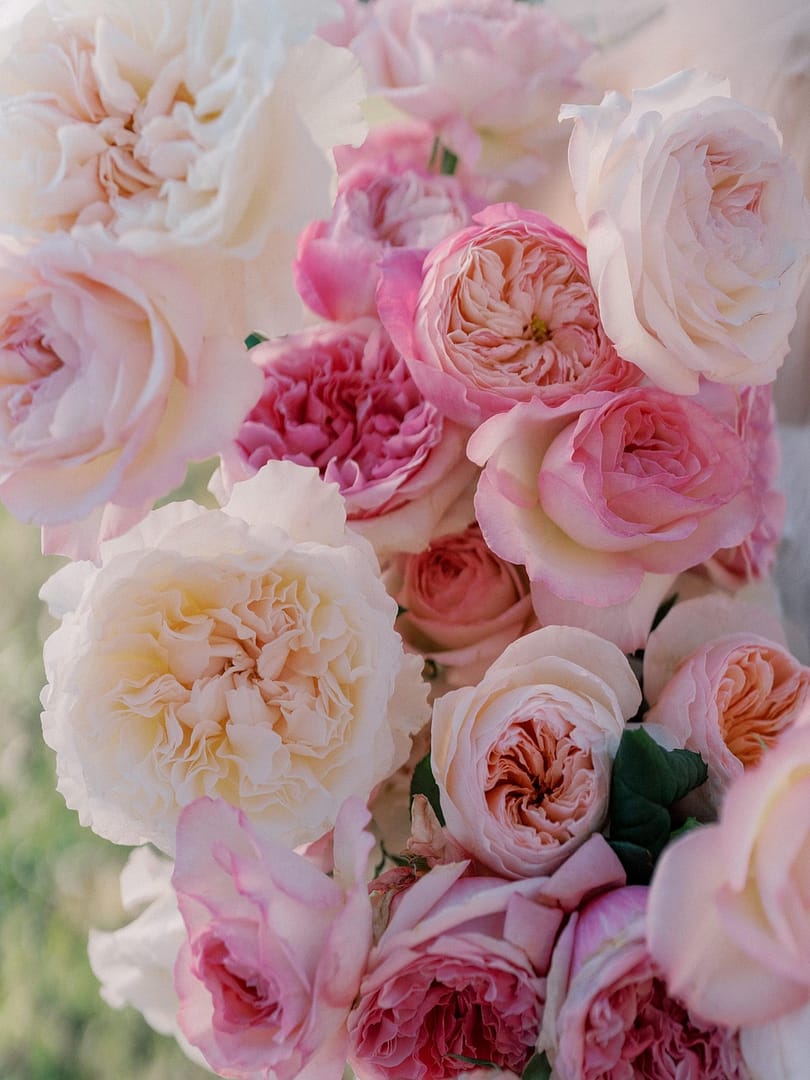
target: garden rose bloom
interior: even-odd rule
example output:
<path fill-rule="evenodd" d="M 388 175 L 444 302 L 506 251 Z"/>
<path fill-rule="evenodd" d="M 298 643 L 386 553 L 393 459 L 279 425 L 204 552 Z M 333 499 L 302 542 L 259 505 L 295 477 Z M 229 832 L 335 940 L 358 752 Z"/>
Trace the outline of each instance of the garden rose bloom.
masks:
<path fill-rule="evenodd" d="M 699 753 L 708 766 L 708 782 L 689 794 L 686 803 L 690 812 L 700 817 L 714 816 L 730 783 L 745 769 L 757 763 L 783 730 L 789 727 L 810 703 L 810 669 L 799 663 L 785 647 L 749 632 L 721 635 L 697 649 L 681 663 L 672 679 L 665 685 L 654 706 L 646 713 L 644 727 L 651 735 L 669 747 L 681 747 Z"/>
<path fill-rule="evenodd" d="M 582 629 L 548 625 L 508 645 L 478 685 L 447 693 L 433 704 L 431 761 L 449 834 L 491 871 L 505 877 L 526 877 L 550 873 L 606 823 L 612 764 L 625 722 L 634 715 L 642 701 L 638 683 L 624 655 L 612 644 Z"/>
<path fill-rule="evenodd" d="M 173 850 L 175 824 L 182 807 L 202 795 L 221 797 L 239 807 L 270 835 L 291 846 L 314 841 L 333 826 L 338 808 L 352 793 L 364 797 L 408 758 L 411 737 L 427 720 L 426 689 L 419 676 L 421 660 L 404 654 L 393 625 L 396 608 L 379 579 L 376 561 L 366 542 L 345 527 L 345 512 L 336 487 L 322 483 L 314 470 L 276 461 L 234 489 L 223 510 L 206 510 L 193 503 L 173 503 L 152 512 L 139 528 L 101 546 L 101 567 L 74 563 L 57 572 L 44 587 L 43 596 L 63 621 L 45 645 L 44 736 L 57 754 L 58 788 L 84 824 L 119 844 L 152 841 L 167 851 Z"/>
<path fill-rule="evenodd" d="M 15 516 L 45 526 L 45 548 L 79 557 L 95 557 L 98 536 L 115 535 L 143 516 L 154 501 L 183 482 L 188 462 L 209 457 L 234 436 L 241 418 L 260 394 L 261 383 L 238 342 L 205 336 L 195 292 L 171 264 L 123 251 L 98 230 L 83 230 L 81 236 L 57 234 L 26 250 L 0 245 L 0 497 Z"/>
<path fill-rule="evenodd" d="M 221 482 L 228 491 L 234 481 L 250 475 L 271 459 L 288 459 L 303 465 L 314 465 L 326 481 L 336 483 L 343 495 L 350 524 L 370 540 L 379 556 L 396 551 L 420 551 L 428 544 L 443 514 L 477 474 L 464 453 L 467 432 L 444 418 L 422 398 L 403 361 L 376 320 L 361 320 L 345 326 L 326 325 L 254 346 L 250 355 L 265 376 L 262 397 L 245 419 L 235 444 L 224 449 Z"/>
<path fill-rule="evenodd" d="M 487 543 L 500 557 L 525 565 L 532 584 L 535 609 L 542 623 L 554 621 L 556 599 L 580 605 L 579 617 L 587 618 L 591 609 L 627 606 L 643 593 L 648 576 L 662 583 L 664 593 L 674 575 L 707 558 L 718 549 L 739 542 L 751 529 L 757 510 L 745 448 L 734 431 L 692 400 L 647 387 L 608 394 L 584 394 L 553 410 L 540 401 L 527 402 L 487 421 L 469 439 L 468 454 L 477 464 L 486 466 L 475 495 L 476 515 Z M 642 646 L 650 625 L 629 619 L 629 626 L 599 627 L 626 651 Z M 567 604 L 559 621 L 573 622 L 577 613 Z"/>
<path fill-rule="evenodd" d="M 547 1051 L 557 1080 L 747 1080 L 736 1032 L 705 1023 L 668 994 L 662 974 L 648 952 L 645 937 L 646 888 L 628 887 L 601 895 L 572 916 L 556 945 L 549 974 L 547 997 L 539 1048 Z"/>
<path fill-rule="evenodd" d="M 543 215 L 511 204 L 496 204 L 473 216 L 474 224 L 439 243 L 423 261 L 399 255 L 386 260 L 377 300 L 381 318 L 407 362 L 424 394 L 449 416 L 472 427 L 487 417 L 507 410 L 516 402 L 539 399 L 550 405 L 560 405 L 574 393 L 589 390 L 615 390 L 639 381 L 639 369 L 620 360 L 602 327 L 582 244 Z"/>
<path fill-rule="evenodd" d="M 170 4 L 149 0 L 128 7 L 113 0 L 44 0 L 13 30 L 7 54 L 0 65 L 0 151 L 5 164 L 0 187 L 5 219 L 23 229 L 51 230 L 98 222 L 139 249 L 208 245 L 244 256 L 258 254 L 272 229 L 298 229 L 328 206 L 332 169 L 327 152 L 335 142 L 351 142 L 361 131 L 356 107 L 363 85 L 350 54 L 310 35 L 338 7 L 323 0 L 302 5 L 299 0 L 179 0 Z"/>
<path fill-rule="evenodd" d="M 522 569 L 505 562 L 489 550 L 476 523 L 461 532 L 437 538 L 421 553 L 402 557 L 394 571 L 393 594 L 403 611 L 395 625 L 407 643 L 444 668 L 449 685 L 459 686 L 478 682 L 488 667 L 511 641 L 530 629 L 534 622 L 528 581 Z"/>
<path fill-rule="evenodd" d="M 577 71 L 593 49 L 562 20 L 542 9 L 502 0 L 375 0 L 358 34 L 350 41 L 350 48 L 358 56 L 368 77 L 370 93 L 383 99 L 401 112 L 430 122 L 443 143 L 480 174 L 530 183 L 545 171 L 547 151 L 561 136 L 556 120 L 559 103 L 582 98 L 584 88 Z"/>
<path fill-rule="evenodd" d="M 810 1002 L 804 1006 L 767 1024 L 749 1027 L 742 1030 L 740 1036 L 741 1050 L 752 1080 L 793 1080 L 801 1075 L 810 1057 Z"/>
<path fill-rule="evenodd" d="M 810 249 L 810 215 L 796 168 L 783 153 L 779 132 L 770 118 L 731 99 L 727 82 L 699 72 L 683 71 L 647 89 L 634 91 L 630 100 L 609 92 L 599 106 L 566 106 L 560 116 L 576 119 L 568 157 L 579 211 L 587 230 L 588 261 L 606 331 L 623 357 L 638 364 L 655 383 L 677 393 L 695 393 L 700 376 L 735 384 L 762 384 L 772 381 L 788 350 L 788 335 L 796 319 L 796 306 L 808 268 Z"/>
<path fill-rule="evenodd" d="M 178 825 L 177 858 L 173 881 L 188 935 L 176 963 L 175 978 L 180 1001 L 179 1024 L 185 1035 L 218 1074 L 248 1080 L 341 1080 L 345 1062 L 347 1038 L 345 1020 L 356 994 L 371 945 L 371 909 L 366 882 L 366 866 L 374 841 L 365 828 L 371 817 L 359 800 L 349 800 L 341 809 L 335 825 L 334 872 L 329 877 L 307 859 L 264 837 L 238 810 L 221 801 L 200 798 L 183 811 Z"/>
<path fill-rule="evenodd" d="M 803 719 L 783 734 L 756 767 L 737 777 L 726 794 L 719 823 L 691 831 L 666 849 L 655 870 L 650 894 L 647 932 L 651 953 L 665 974 L 670 991 L 705 1018 L 732 1026 L 759 1026 L 806 1006 L 810 999 L 810 903 L 807 886 L 810 849 L 810 723 L 806 712 Z"/>
<path fill-rule="evenodd" d="M 174 1037 L 187 1056 L 205 1068 L 205 1062 L 201 1054 L 187 1042 L 177 1023 L 178 999 L 174 984 L 173 971 L 177 955 L 185 939 L 185 929 L 171 882 L 173 862 L 156 855 L 148 846 L 133 850 L 122 872 L 120 885 L 123 907 L 129 913 L 139 912 L 128 925 L 108 933 L 90 928 L 88 950 L 91 969 L 101 984 L 100 992 L 103 999 L 115 1009 L 133 1005 L 156 1031 Z"/>
<path fill-rule="evenodd" d="M 314 220 L 301 234 L 294 270 L 297 288 L 308 307 L 325 318 L 344 321 L 366 315 L 376 316 L 375 293 L 380 277 L 380 259 L 391 249 L 417 250 L 422 256 L 440 240 L 468 224 L 473 211 L 484 204 L 467 193 L 458 177 L 439 175 L 427 171 L 427 158 L 422 167 L 398 168 L 395 155 L 385 155 L 372 162 L 357 165 L 342 175 L 330 220 Z"/>
<path fill-rule="evenodd" d="M 486 1061 L 519 1074 L 533 1053 L 541 1018 L 547 971 L 554 939 L 566 913 L 575 909 L 584 897 L 625 879 L 620 864 L 602 837 L 598 835 L 551 878 L 505 882 L 492 877 L 468 877 L 466 862 L 435 866 L 398 898 L 387 928 L 372 951 L 356 1005 L 349 1017 L 349 1061 L 359 1080 L 439 1080 L 467 1072 L 468 1066 L 459 1057 Z"/>

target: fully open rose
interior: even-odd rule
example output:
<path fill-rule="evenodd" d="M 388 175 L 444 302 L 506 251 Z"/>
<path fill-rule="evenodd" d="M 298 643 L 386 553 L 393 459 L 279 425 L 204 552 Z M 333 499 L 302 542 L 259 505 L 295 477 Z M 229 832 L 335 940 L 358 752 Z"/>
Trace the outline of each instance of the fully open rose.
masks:
<path fill-rule="evenodd" d="M 244 1080 L 341 1080 L 347 1048 L 346 1018 L 356 995 L 371 944 L 371 909 L 366 882 L 366 865 L 374 841 L 365 828 L 371 816 L 359 800 L 348 800 L 338 813 L 334 834 L 334 868 L 329 876 L 301 855 L 267 839 L 237 810 L 220 801 L 200 799 L 185 809 L 178 824 L 177 857 L 173 880 L 188 935 L 176 963 L 175 978 L 180 1001 L 179 1025 L 191 1044 L 199 1048 L 216 1074 Z"/>
<path fill-rule="evenodd" d="M 198 295 L 171 263 L 127 253 L 96 228 L 73 235 L 58 233 L 27 249 L 0 245 L 0 498 L 17 517 L 45 526 L 44 548 L 80 558 L 95 557 L 97 538 L 116 534 L 143 517 L 154 501 L 182 482 L 189 461 L 207 458 L 234 436 L 244 412 L 257 400 L 262 384 L 237 341 L 206 336 Z M 228 395 L 219 393 L 222 379 L 227 381 Z"/>
<path fill-rule="evenodd" d="M 567 106 L 560 115 L 577 119 L 569 148 L 569 163 L 579 211 L 587 230 L 588 261 L 606 329 L 621 355 L 639 365 L 658 385 L 679 393 L 695 393 L 701 375 L 720 382 L 758 384 L 771 382 L 785 357 L 810 254 L 810 215 L 796 167 L 782 151 L 780 135 L 772 119 L 732 99 L 727 81 L 694 71 L 683 71 L 650 88 L 634 91 L 630 100 L 612 92 L 597 106 Z"/>
<path fill-rule="evenodd" d="M 528 877 L 550 873 L 606 823 L 611 769 L 625 721 L 632 717 L 642 702 L 638 684 L 625 657 L 615 646 L 586 631 L 550 625 L 525 636 L 506 648 L 477 685 L 447 693 L 434 704 L 431 761 L 449 834 L 491 871 L 506 877 Z"/>
<path fill-rule="evenodd" d="M 223 798 L 240 808 L 273 836 L 291 845 L 314 841 L 333 826 L 339 805 L 352 793 L 364 798 L 409 757 L 410 737 L 428 718 L 420 659 L 405 655 L 393 625 L 397 607 L 383 588 L 371 548 L 345 526 L 345 511 L 336 487 L 322 483 L 314 470 L 276 461 L 234 489 L 226 507 L 211 511 L 192 503 L 173 503 L 151 513 L 139 528 L 101 546 L 101 566 L 69 564 L 45 584 L 43 595 L 63 622 L 46 642 L 43 729 L 46 741 L 56 750 L 60 790 L 84 823 L 115 842 L 133 844 L 148 840 L 171 852 L 180 808 L 202 795 Z"/>
<path fill-rule="evenodd" d="M 603 330 L 581 243 L 542 214 L 510 204 L 496 204 L 473 216 L 474 224 L 439 243 L 424 260 L 396 253 L 386 260 L 377 299 L 380 315 L 426 397 L 450 417 L 471 426 L 522 401 L 537 399 L 556 406 L 576 392 L 619 389 L 640 380 L 639 369 L 621 360 Z"/>
<path fill-rule="evenodd" d="M 548 1052 L 557 1080 L 747 1080 L 748 1074 L 742 1062 L 737 1032 L 705 1022 L 668 994 L 663 975 L 649 954 L 645 938 L 646 888 L 629 887 L 602 894 L 573 915 L 556 944 L 549 974 L 546 1006 L 539 1046 Z"/>
<path fill-rule="evenodd" d="M 475 496 L 476 515 L 489 546 L 505 559 L 525 565 L 532 583 L 535 608 L 542 622 L 588 622 L 599 609 L 625 609 L 642 599 L 646 618 L 609 618 L 598 630 L 629 651 L 643 646 L 657 602 L 647 609 L 648 581 L 662 583 L 659 601 L 673 576 L 743 538 L 750 531 L 758 511 L 745 449 L 737 433 L 694 401 L 648 387 L 615 392 L 583 394 L 552 410 L 541 401 L 526 402 L 489 419 L 470 437 L 468 455 L 485 468 Z"/>

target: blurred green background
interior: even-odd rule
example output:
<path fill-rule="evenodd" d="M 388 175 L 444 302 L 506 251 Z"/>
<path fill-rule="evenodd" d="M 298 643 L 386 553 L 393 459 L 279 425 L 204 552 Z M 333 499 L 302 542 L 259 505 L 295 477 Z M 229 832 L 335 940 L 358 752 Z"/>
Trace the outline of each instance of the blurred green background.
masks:
<path fill-rule="evenodd" d="M 39 586 L 64 560 L 40 556 L 39 529 L 21 525 L 0 511 L 0 561 L 4 593 L 0 619 L 0 1080 L 198 1080 L 211 1075 L 191 1064 L 171 1039 L 155 1034 L 134 1009 L 113 1010 L 102 1001 L 86 954 L 88 928 L 114 929 L 128 921 L 121 909 L 117 878 L 129 851 L 103 840 L 81 825 L 55 789 L 54 755 L 42 741 L 39 717 L 39 694 L 44 681 L 40 647 L 52 624 L 38 597 Z"/>

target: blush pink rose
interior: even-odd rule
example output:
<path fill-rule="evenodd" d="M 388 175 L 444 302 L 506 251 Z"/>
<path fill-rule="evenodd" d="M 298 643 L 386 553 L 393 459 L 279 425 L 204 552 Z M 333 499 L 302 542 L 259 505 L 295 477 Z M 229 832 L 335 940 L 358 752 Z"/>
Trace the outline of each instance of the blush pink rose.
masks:
<path fill-rule="evenodd" d="M 375 0 L 363 24 L 349 45 L 362 64 L 368 78 L 370 94 L 403 113 L 429 122 L 443 143 L 465 163 L 484 175 L 530 183 L 546 170 L 548 153 L 562 140 L 556 114 L 562 101 L 582 100 L 585 89 L 578 70 L 593 48 L 563 20 L 542 8 L 506 0 Z"/>
<path fill-rule="evenodd" d="M 489 870 L 503 877 L 518 878 L 548 874 L 559 866 L 594 833 L 606 825 L 612 764 L 626 720 L 633 716 L 641 703 L 641 693 L 628 661 L 616 646 L 582 629 L 549 625 L 520 638 L 505 649 L 478 685 L 448 692 L 433 704 L 431 761 L 449 834 Z"/>
<path fill-rule="evenodd" d="M 677 393 L 696 393 L 700 377 L 735 385 L 771 383 L 788 350 L 788 336 L 796 320 L 797 303 L 810 266 L 810 215 L 798 170 L 783 151 L 781 136 L 771 118 L 731 98 L 728 82 L 701 71 L 681 71 L 649 88 L 634 90 L 629 100 L 611 91 L 599 105 L 566 106 L 560 117 L 576 119 L 569 147 L 569 164 L 579 212 L 587 231 L 588 263 L 597 288 L 604 326 L 622 356 L 638 364 L 656 384 Z"/>
<path fill-rule="evenodd" d="M 396 568 L 393 595 L 403 610 L 396 623 L 398 631 L 409 645 L 443 668 L 448 685 L 459 686 L 478 682 L 488 667 L 510 642 L 529 630 L 535 623 L 528 580 L 523 570 L 499 558 L 486 545 L 476 523 L 461 532 L 438 537 L 421 553 L 401 557 Z"/>
<path fill-rule="evenodd" d="M 535 609 L 541 622 L 586 620 L 592 609 L 624 609 L 637 599 L 662 598 L 674 575 L 710 557 L 718 549 L 738 542 L 749 533 L 758 512 L 746 450 L 736 432 L 692 400 L 649 387 L 604 394 L 581 395 L 553 410 L 538 400 L 517 405 L 511 411 L 491 418 L 474 433 L 467 446 L 470 458 L 485 468 L 475 496 L 476 515 L 487 543 L 501 557 L 525 566 L 532 583 Z M 598 628 L 628 651 L 643 646 L 650 625 L 637 619 Z"/>
<path fill-rule="evenodd" d="M 747 1080 L 748 1074 L 742 1062 L 737 1032 L 702 1021 L 668 993 L 663 975 L 649 954 L 645 937 L 646 887 L 626 887 L 599 896 L 571 917 L 555 948 L 549 973 L 546 1006 L 538 1048 L 547 1052 L 557 1080 Z"/>
<path fill-rule="evenodd" d="M 125 252 L 99 230 L 85 229 L 78 235 L 58 233 L 27 249 L 0 247 L 0 498 L 16 517 L 45 526 L 44 550 L 95 559 L 98 541 L 122 532 L 144 516 L 155 500 L 182 483 L 189 461 L 207 459 L 235 435 L 241 418 L 259 397 L 261 381 L 238 342 L 206 337 L 195 291 L 171 264 Z"/>
<path fill-rule="evenodd" d="M 475 470 L 463 453 L 468 432 L 442 417 L 434 407 L 424 401 L 405 364 L 377 321 L 364 319 L 347 325 L 324 325 L 255 346 L 250 355 L 264 377 L 264 390 L 258 403 L 246 417 L 235 443 L 223 450 L 222 484 L 228 492 L 235 481 L 251 475 L 270 460 L 288 460 L 316 467 L 324 480 L 338 484 L 351 526 L 368 538 L 380 556 L 397 551 L 418 551 L 427 546 L 443 514 L 474 478 Z"/>
<path fill-rule="evenodd" d="M 178 824 L 177 853 L 173 882 L 188 936 L 175 965 L 175 982 L 180 1001 L 178 1017 L 181 1030 L 218 1074 L 245 1080 L 341 1080 L 347 1045 L 345 1021 L 359 986 L 371 944 L 371 910 L 366 882 L 366 866 L 374 841 L 365 828 L 371 816 L 359 800 L 347 800 L 337 817 L 334 836 L 334 872 L 328 876 L 300 855 L 266 838 L 239 811 L 222 801 L 199 799 L 185 809 Z"/>
<path fill-rule="evenodd" d="M 810 715 L 807 711 L 762 757 L 758 765 L 735 778 L 725 797 L 719 823 L 693 830 L 666 849 L 656 867 L 651 886 L 647 929 L 650 951 L 664 973 L 671 992 L 684 1000 L 690 1009 L 715 1022 L 744 1027 L 765 1025 L 810 1003 L 810 893 L 807 886 L 810 863 Z"/>
<path fill-rule="evenodd" d="M 426 397 L 451 418 L 471 426 L 520 402 L 537 399 L 558 406 L 576 392 L 619 389 L 639 381 L 640 371 L 620 359 L 601 326 L 597 302 L 588 274 L 585 250 L 578 240 L 541 214 L 506 203 L 493 205 L 473 217 L 474 224 L 439 243 L 423 261 L 403 255 L 386 260 L 377 299 L 380 316 Z"/>
<path fill-rule="evenodd" d="M 427 171 L 427 158 L 422 166 L 398 167 L 395 155 L 388 155 L 357 165 L 342 175 L 330 220 L 314 220 L 301 234 L 293 269 L 297 289 L 308 306 L 321 317 L 344 322 L 364 315 L 376 316 L 375 292 L 380 278 L 380 260 L 391 249 L 413 250 L 423 256 L 441 239 L 467 225 L 473 212 L 484 204 L 467 193 L 458 177 L 440 175 Z"/>
<path fill-rule="evenodd" d="M 602 836 L 597 836 L 551 878 L 505 882 L 496 878 L 468 876 L 466 862 L 435 866 L 397 899 L 390 921 L 371 954 L 354 1009 L 349 1017 L 349 1061 L 359 1080 L 442 1080 L 474 1069 L 467 1057 L 520 1073 L 533 1053 L 541 1019 L 547 971 L 554 940 L 567 912 L 574 910 L 586 896 L 625 880 L 622 868 Z"/>
<path fill-rule="evenodd" d="M 799 663 L 785 647 L 749 632 L 723 635 L 700 647 L 683 661 L 645 717 L 644 729 L 667 746 L 684 748 L 699 753 L 708 766 L 708 781 L 686 798 L 683 809 L 700 817 L 714 817 L 730 784 L 743 770 L 757 763 L 783 730 L 790 727 L 810 702 L 810 669 Z"/>

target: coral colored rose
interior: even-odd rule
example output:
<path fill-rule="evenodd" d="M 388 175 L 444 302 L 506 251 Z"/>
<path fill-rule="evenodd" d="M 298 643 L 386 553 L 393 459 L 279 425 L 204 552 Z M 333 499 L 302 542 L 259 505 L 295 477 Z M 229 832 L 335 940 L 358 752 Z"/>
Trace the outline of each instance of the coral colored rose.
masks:
<path fill-rule="evenodd" d="M 0 246 L 0 497 L 16 517 L 45 526 L 45 550 L 84 558 L 95 557 L 98 538 L 117 534 L 144 516 L 155 500 L 183 482 L 188 462 L 208 458 L 235 435 L 242 415 L 257 399 L 262 384 L 238 343 L 205 336 L 196 293 L 171 264 L 127 253 L 97 230 L 83 230 L 80 236 L 57 234 L 28 249 Z"/>
<path fill-rule="evenodd" d="M 333 169 L 328 153 L 334 143 L 349 142 L 362 131 L 357 106 L 363 95 L 362 79 L 350 54 L 311 35 L 337 8 L 325 0 L 238 0 L 142 0 L 131 6 L 112 0 L 45 0 L 9 31 L 11 45 L 0 66 L 0 149 L 4 163 L 0 186 L 5 221 L 23 229 L 52 230 L 99 222 L 138 250 L 209 246 L 243 256 L 256 256 L 273 230 L 298 230 L 315 215 L 327 211 Z M 318 70 L 317 91 L 313 93 L 312 69 Z"/>
<path fill-rule="evenodd" d="M 651 953 L 664 972 L 670 990 L 696 1012 L 710 1020 L 732 1026 L 758 1026 L 782 1017 L 810 1003 L 810 896 L 807 885 L 810 862 L 810 725 L 807 712 L 763 755 L 758 765 L 735 779 L 725 797 L 719 823 L 693 830 L 665 850 L 652 879 L 648 917 L 648 936 Z"/>
<path fill-rule="evenodd" d="M 606 823 L 612 765 L 625 722 L 634 715 L 642 700 L 639 687 L 626 658 L 616 646 L 580 628 L 549 626 L 529 634 L 509 645 L 477 686 L 449 692 L 433 704 L 431 761 L 449 834 L 493 873 L 506 877 L 526 877 L 550 873 Z"/>
<path fill-rule="evenodd" d="M 533 587 L 535 610 L 543 623 L 553 621 L 556 599 L 579 603 L 586 618 L 590 608 L 625 607 L 644 591 L 647 576 L 663 580 L 706 559 L 718 549 L 739 542 L 750 530 L 757 512 L 749 465 L 741 439 L 731 428 L 692 400 L 647 387 L 606 394 L 584 394 L 551 411 L 541 400 L 517 405 L 510 412 L 491 418 L 474 433 L 468 444 L 468 456 L 485 468 L 475 496 L 476 515 L 487 543 L 501 557 L 525 566 Z M 648 626 L 631 628 L 629 639 L 614 637 L 628 651 L 643 645 Z"/>
<path fill-rule="evenodd" d="M 562 101 L 582 100 L 584 89 L 578 70 L 593 49 L 565 21 L 539 7 L 498 0 L 375 0 L 359 32 L 348 44 L 362 64 L 369 81 L 369 91 L 401 112 L 429 122 L 444 143 L 465 163 L 484 175 L 530 183 L 546 170 L 549 151 L 561 139 L 556 115 Z"/>
<path fill-rule="evenodd" d="M 45 644 L 44 737 L 57 754 L 58 788 L 84 824 L 119 844 L 150 841 L 171 852 L 179 810 L 199 796 L 221 797 L 239 807 L 267 833 L 291 846 L 315 841 L 333 826 L 338 808 L 349 795 L 364 797 L 408 759 L 411 736 L 427 721 L 426 688 L 420 678 L 421 660 L 405 654 L 393 625 L 397 606 L 385 591 L 370 546 L 345 526 L 345 511 L 336 487 L 322 483 L 315 470 L 275 461 L 237 486 L 223 510 L 207 510 L 193 503 L 172 503 L 152 512 L 136 530 L 101 546 L 101 567 L 79 562 L 62 568 L 44 585 L 43 596 L 62 622 Z"/>
<path fill-rule="evenodd" d="M 236 443 L 223 451 L 222 480 L 227 491 L 235 480 L 251 475 L 269 460 L 285 459 L 316 467 L 326 481 L 336 483 L 345 500 L 349 523 L 371 541 L 379 555 L 400 551 L 419 551 L 427 545 L 445 511 L 474 478 L 476 471 L 464 454 L 467 432 L 444 418 L 423 399 L 406 366 L 377 321 L 363 320 L 344 326 L 326 325 L 257 345 L 250 354 L 264 376 L 264 393 L 243 424 Z"/>
<path fill-rule="evenodd" d="M 541 1019 L 547 969 L 553 943 L 566 912 L 574 910 L 584 898 L 625 879 L 620 865 L 601 835 L 574 855 L 562 870 L 550 878 L 505 882 L 496 878 L 468 876 L 466 862 L 435 866 L 398 898 L 386 930 L 372 950 L 355 1007 L 349 1017 L 349 1061 L 359 1080 L 440 1080 L 468 1072 L 473 1067 L 460 1058 L 485 1061 L 520 1074 L 534 1050 Z"/>
<path fill-rule="evenodd" d="M 397 629 L 408 644 L 445 669 L 445 676 L 450 687 L 477 683 L 488 667 L 509 643 L 530 629 L 534 622 L 528 581 L 522 569 L 505 562 L 489 550 L 477 525 L 473 524 L 462 532 L 436 538 L 424 552 L 403 557 L 399 561 L 393 594 L 403 612 L 396 622 Z"/>
<path fill-rule="evenodd" d="M 507 410 L 517 402 L 539 399 L 550 405 L 560 405 L 576 392 L 619 389 L 639 381 L 639 370 L 621 360 L 603 330 L 581 243 L 541 214 L 509 204 L 496 204 L 473 216 L 474 224 L 439 243 L 423 261 L 400 254 L 387 258 L 377 299 L 379 314 L 425 395 L 449 416 L 472 427 L 487 417 Z"/>
<path fill-rule="evenodd" d="M 714 816 L 730 783 L 746 768 L 756 764 L 784 729 L 788 728 L 810 703 L 810 669 L 799 663 L 783 646 L 749 632 L 719 636 L 687 656 L 645 717 L 644 729 L 667 746 L 684 748 L 699 753 L 708 766 L 708 782 L 688 796 L 684 807 L 697 816 Z"/>
<path fill-rule="evenodd" d="M 662 974 L 648 952 L 645 937 L 646 888 L 628 887 L 597 896 L 571 918 L 556 945 L 549 974 L 546 1006 L 538 1048 L 546 1050 L 557 1080 L 747 1080 L 748 1075 L 741 1059 L 738 1036 L 735 1031 L 705 1023 L 668 994 Z"/>
<path fill-rule="evenodd" d="M 696 393 L 700 374 L 712 380 L 736 384 L 762 384 L 772 381 L 788 350 L 788 336 L 796 318 L 796 306 L 808 268 L 810 249 L 810 216 L 798 172 L 782 150 L 780 136 L 772 119 L 730 98 L 728 82 L 697 71 L 683 71 L 647 89 L 635 90 L 630 99 L 609 92 L 598 106 L 566 106 L 560 116 L 576 120 L 569 149 L 569 163 L 580 215 L 587 229 L 588 262 L 596 287 L 604 327 L 621 355 L 639 365 L 656 384 L 678 393 Z"/>
<path fill-rule="evenodd" d="M 366 882 L 366 866 L 374 841 L 365 828 L 371 816 L 359 800 L 349 800 L 341 809 L 335 825 L 333 874 L 327 876 L 307 859 L 264 837 L 238 810 L 221 801 L 200 798 L 184 810 L 178 823 L 177 856 L 173 882 L 188 935 L 174 969 L 180 1003 L 178 1018 L 183 1033 L 219 1075 L 251 1080 L 341 1080 L 345 1061 L 347 1040 L 345 1022 L 360 983 L 371 943 L 371 910 Z"/>
<path fill-rule="evenodd" d="M 467 225 L 473 212 L 484 204 L 467 193 L 458 177 L 439 175 L 427 171 L 427 158 L 421 167 L 398 168 L 394 155 L 385 155 L 373 161 L 357 165 L 342 175 L 330 219 L 311 222 L 301 235 L 293 269 L 299 293 L 310 308 L 322 317 L 345 322 L 365 315 L 376 316 L 375 292 L 380 278 L 380 260 L 391 249 L 413 250 L 424 256 L 438 241 Z"/>

